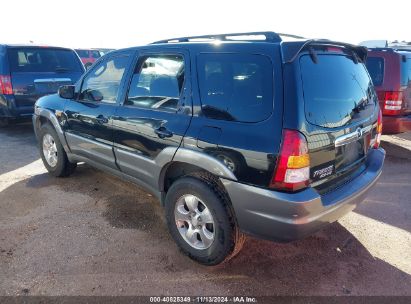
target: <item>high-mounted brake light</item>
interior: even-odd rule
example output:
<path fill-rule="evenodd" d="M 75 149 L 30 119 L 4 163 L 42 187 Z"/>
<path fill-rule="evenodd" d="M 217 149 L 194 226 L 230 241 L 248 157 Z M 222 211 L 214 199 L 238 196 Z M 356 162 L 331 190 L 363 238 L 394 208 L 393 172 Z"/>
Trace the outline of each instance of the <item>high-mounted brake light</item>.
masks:
<path fill-rule="evenodd" d="M 13 90 L 12 86 L 11 77 L 8 75 L 0 75 L 0 93 L 4 95 L 8 95 L 13 94 Z"/>
<path fill-rule="evenodd" d="M 402 109 L 403 99 L 402 92 L 390 91 L 386 91 L 384 95 L 383 114 L 386 115 L 399 115 Z"/>
<path fill-rule="evenodd" d="M 375 139 L 374 143 L 373 148 L 378 149 L 380 145 L 381 138 L 382 132 L 382 126 L 383 128 L 382 121 L 382 113 L 380 109 L 379 111 L 377 123 Z"/>
<path fill-rule="evenodd" d="M 280 153 L 277 160 L 277 165 L 270 184 L 270 188 L 272 188 L 289 191 L 296 191 L 304 188 L 309 185 L 310 161 L 307 142 L 304 136 L 300 132 L 293 130 L 285 130 L 283 133 L 283 138 Z"/>
<path fill-rule="evenodd" d="M 327 51 L 330 52 L 340 53 L 344 53 L 343 49 L 338 47 L 327 47 Z"/>

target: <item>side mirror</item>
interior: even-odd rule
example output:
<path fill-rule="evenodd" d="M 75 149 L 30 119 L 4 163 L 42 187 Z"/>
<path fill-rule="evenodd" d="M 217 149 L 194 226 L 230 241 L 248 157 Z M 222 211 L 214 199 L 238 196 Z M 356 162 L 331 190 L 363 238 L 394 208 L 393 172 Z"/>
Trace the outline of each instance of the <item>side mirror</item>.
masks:
<path fill-rule="evenodd" d="M 62 85 L 64 86 L 60 86 L 58 90 L 58 94 L 61 98 L 68 99 L 74 99 L 75 97 L 75 86 L 73 85 Z"/>

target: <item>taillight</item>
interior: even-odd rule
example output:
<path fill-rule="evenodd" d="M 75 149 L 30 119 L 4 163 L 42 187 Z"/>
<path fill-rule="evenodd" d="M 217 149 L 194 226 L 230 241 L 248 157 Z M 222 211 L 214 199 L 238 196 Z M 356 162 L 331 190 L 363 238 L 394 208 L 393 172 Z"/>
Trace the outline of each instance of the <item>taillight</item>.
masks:
<path fill-rule="evenodd" d="M 383 114 L 386 115 L 399 115 L 402 109 L 403 100 L 402 96 L 402 92 L 390 91 L 386 91 L 384 95 Z"/>
<path fill-rule="evenodd" d="M 374 143 L 373 148 L 377 149 L 378 147 L 379 149 L 381 139 L 382 131 L 382 113 L 380 109 L 378 116 L 376 132 L 375 140 Z"/>
<path fill-rule="evenodd" d="M 0 93 L 6 95 L 13 94 L 12 84 L 11 81 L 11 77 L 8 75 L 0 75 Z"/>
<path fill-rule="evenodd" d="M 308 147 L 306 139 L 300 132 L 293 130 L 284 130 L 281 148 L 279 156 L 278 156 L 276 168 L 270 183 L 270 188 L 272 188 L 289 191 L 295 191 L 307 187 L 309 184 L 310 160 L 308 152 Z"/>

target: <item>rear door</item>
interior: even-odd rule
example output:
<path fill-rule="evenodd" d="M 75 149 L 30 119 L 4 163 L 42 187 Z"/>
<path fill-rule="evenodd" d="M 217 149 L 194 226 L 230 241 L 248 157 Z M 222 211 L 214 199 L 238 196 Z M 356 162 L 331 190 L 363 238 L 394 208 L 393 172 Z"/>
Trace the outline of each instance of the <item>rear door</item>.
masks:
<path fill-rule="evenodd" d="M 35 101 L 40 97 L 49 94 L 53 94 L 57 92 L 59 86 L 67 84 L 74 84 L 80 77 L 84 71 L 82 65 L 74 51 L 68 49 L 41 47 L 9 47 L 7 51 L 13 89 L 13 93 L 15 97 L 15 104 L 18 110 L 23 111 L 32 112 Z"/>
<path fill-rule="evenodd" d="M 308 141 L 311 164 L 311 179 L 312 185 L 321 191 L 328 191 L 360 173 L 365 161 L 371 142 L 378 113 L 378 100 L 371 80 L 364 64 L 352 53 L 344 49 L 322 47 L 311 54 L 302 54 L 299 59 L 302 95 L 303 101 L 300 106 L 304 106 L 302 121 L 303 125 L 302 130 Z"/>
<path fill-rule="evenodd" d="M 157 188 L 155 174 L 156 159 L 164 149 L 171 147 L 170 153 L 162 153 L 162 161 L 171 161 L 174 155 L 173 151 L 180 146 L 183 137 L 190 123 L 191 117 L 191 100 L 190 61 L 189 54 L 185 49 L 174 48 L 160 52 L 140 51 L 124 102 L 118 109 L 113 119 L 114 137 L 114 147 L 117 163 L 123 172 L 138 179 L 152 188 Z"/>

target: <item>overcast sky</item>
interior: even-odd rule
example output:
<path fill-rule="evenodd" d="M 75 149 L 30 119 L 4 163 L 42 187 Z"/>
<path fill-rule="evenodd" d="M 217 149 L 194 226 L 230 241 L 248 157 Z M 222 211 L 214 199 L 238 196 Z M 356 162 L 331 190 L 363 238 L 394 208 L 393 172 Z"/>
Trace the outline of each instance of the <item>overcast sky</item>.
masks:
<path fill-rule="evenodd" d="M 230 32 L 261 31 L 269 30 L 300 35 L 313 38 L 326 38 L 354 43 L 370 39 L 406 40 L 411 41 L 411 0 L 391 0 L 382 6 L 380 1 L 362 0 L 329 1 L 325 0 L 293 1 L 278 1 L 240 0 L 234 1 L 212 0 L 202 1 L 196 0 L 134 1 L 117 0 L 113 1 L 75 0 L 7 0 L 0 3 L 1 17 L 0 43 L 27 43 L 31 41 L 35 43 L 72 47 L 98 47 L 119 48 L 145 44 L 159 39 L 183 36 Z"/>

